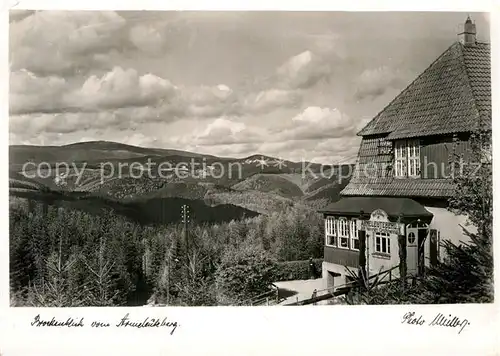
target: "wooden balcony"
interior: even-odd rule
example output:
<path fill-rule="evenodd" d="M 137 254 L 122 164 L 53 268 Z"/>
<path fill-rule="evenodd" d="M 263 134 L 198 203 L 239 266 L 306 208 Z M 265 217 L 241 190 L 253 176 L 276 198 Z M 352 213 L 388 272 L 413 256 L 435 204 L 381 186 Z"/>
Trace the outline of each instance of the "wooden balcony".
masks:
<path fill-rule="evenodd" d="M 356 251 L 327 246 L 324 246 L 324 261 L 331 263 L 355 268 L 359 267 L 359 251 Z"/>

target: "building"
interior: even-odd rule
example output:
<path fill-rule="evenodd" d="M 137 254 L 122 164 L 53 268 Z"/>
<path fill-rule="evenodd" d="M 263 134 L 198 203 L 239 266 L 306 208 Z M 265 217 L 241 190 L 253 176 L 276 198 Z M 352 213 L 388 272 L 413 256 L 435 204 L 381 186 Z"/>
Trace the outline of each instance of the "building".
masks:
<path fill-rule="evenodd" d="M 447 210 L 447 201 L 455 191 L 450 174 L 450 163 L 460 155 L 466 159 L 470 151 L 470 133 L 478 125 L 487 125 L 491 130 L 491 103 L 490 44 L 477 41 L 475 24 L 468 17 L 459 41 L 455 42 L 365 126 L 358 134 L 362 138 L 355 168 L 351 180 L 341 193 L 341 199 L 322 210 L 325 220 L 325 238 L 323 274 L 328 286 L 345 284 L 352 278 L 348 269 L 357 274 L 360 261 L 360 233 L 366 243 L 362 248 L 366 253 L 366 270 L 372 275 L 399 265 L 399 238 L 405 246 L 407 274 L 422 274 L 425 268 L 443 257 L 439 242 L 445 238 L 457 243 L 467 239 L 459 225 L 466 223 L 466 217 L 455 215 Z M 393 275 L 399 275 L 399 270 L 395 269 Z"/>

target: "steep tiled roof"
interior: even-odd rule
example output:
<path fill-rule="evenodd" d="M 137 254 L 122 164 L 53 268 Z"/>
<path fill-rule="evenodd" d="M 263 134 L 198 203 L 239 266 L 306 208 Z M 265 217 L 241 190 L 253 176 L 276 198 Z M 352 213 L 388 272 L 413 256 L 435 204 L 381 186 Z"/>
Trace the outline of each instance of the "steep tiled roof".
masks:
<path fill-rule="evenodd" d="M 473 46 L 456 43 L 451 46 L 357 134 L 363 136 L 358 155 L 356 168 L 350 182 L 341 193 L 342 196 L 370 196 L 448 198 L 454 194 L 454 188 L 451 179 L 443 177 L 426 177 L 421 179 L 403 178 L 394 178 L 392 140 L 406 138 L 440 135 L 447 138 L 451 133 L 470 132 L 475 125 L 482 124 L 491 128 L 491 84 L 490 45 L 485 43 L 477 43 Z M 453 156 L 452 148 L 444 153 L 433 152 L 449 158 Z M 445 144 L 442 148 L 447 149 Z"/>
<path fill-rule="evenodd" d="M 484 120 L 485 123 L 491 125 L 491 74 L 490 51 L 490 45 L 485 43 L 479 43 L 474 46 L 463 46 L 463 58 L 472 91 L 473 98 L 475 99 L 475 103 L 480 115 Z"/>
<path fill-rule="evenodd" d="M 491 101 L 490 46 L 485 43 L 478 43 L 472 46 L 456 43 L 450 47 L 357 134 L 362 136 L 387 133 L 389 139 L 394 139 L 470 131 L 477 122 L 479 117 L 484 118 L 491 126 Z"/>

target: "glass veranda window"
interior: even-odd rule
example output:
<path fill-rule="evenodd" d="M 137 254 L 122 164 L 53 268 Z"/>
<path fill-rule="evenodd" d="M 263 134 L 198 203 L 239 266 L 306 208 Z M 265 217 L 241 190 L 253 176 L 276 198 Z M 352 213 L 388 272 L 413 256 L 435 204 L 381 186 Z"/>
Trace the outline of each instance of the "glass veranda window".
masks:
<path fill-rule="evenodd" d="M 338 247 L 345 248 L 349 248 L 349 229 L 348 220 L 344 218 L 340 218 L 337 222 Z"/>
<path fill-rule="evenodd" d="M 335 219 L 332 217 L 327 217 L 325 220 L 325 244 L 328 246 L 332 246 L 337 247 L 336 228 Z"/>
<path fill-rule="evenodd" d="M 356 219 L 352 219 L 351 221 L 350 219 L 350 227 L 351 243 L 350 247 L 354 250 L 359 250 L 359 239 L 357 225 L 357 221 Z"/>

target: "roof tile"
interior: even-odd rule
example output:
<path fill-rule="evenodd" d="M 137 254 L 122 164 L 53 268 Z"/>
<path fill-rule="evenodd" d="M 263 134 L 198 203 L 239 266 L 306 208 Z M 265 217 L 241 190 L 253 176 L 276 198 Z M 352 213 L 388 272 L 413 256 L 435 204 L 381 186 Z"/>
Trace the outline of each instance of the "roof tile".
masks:
<path fill-rule="evenodd" d="M 389 133 L 388 139 L 393 139 L 459 132 L 468 132 L 478 121 L 479 117 L 486 119 L 487 124 L 491 125 L 491 88 L 490 47 L 487 43 L 478 43 L 473 46 L 465 46 L 460 43 L 456 43 L 450 47 L 373 119 L 358 133 L 362 136 Z"/>
<path fill-rule="evenodd" d="M 382 196 L 447 198 L 455 194 L 452 179 L 402 179 L 394 178 L 392 169 L 393 153 L 385 151 L 387 140 L 468 132 L 479 123 L 491 127 L 491 79 L 490 44 L 478 43 L 472 46 L 465 46 L 459 42 L 451 46 L 371 121 L 359 133 L 363 138 L 359 150 L 356 169 L 351 180 L 340 194 L 344 196 Z"/>

